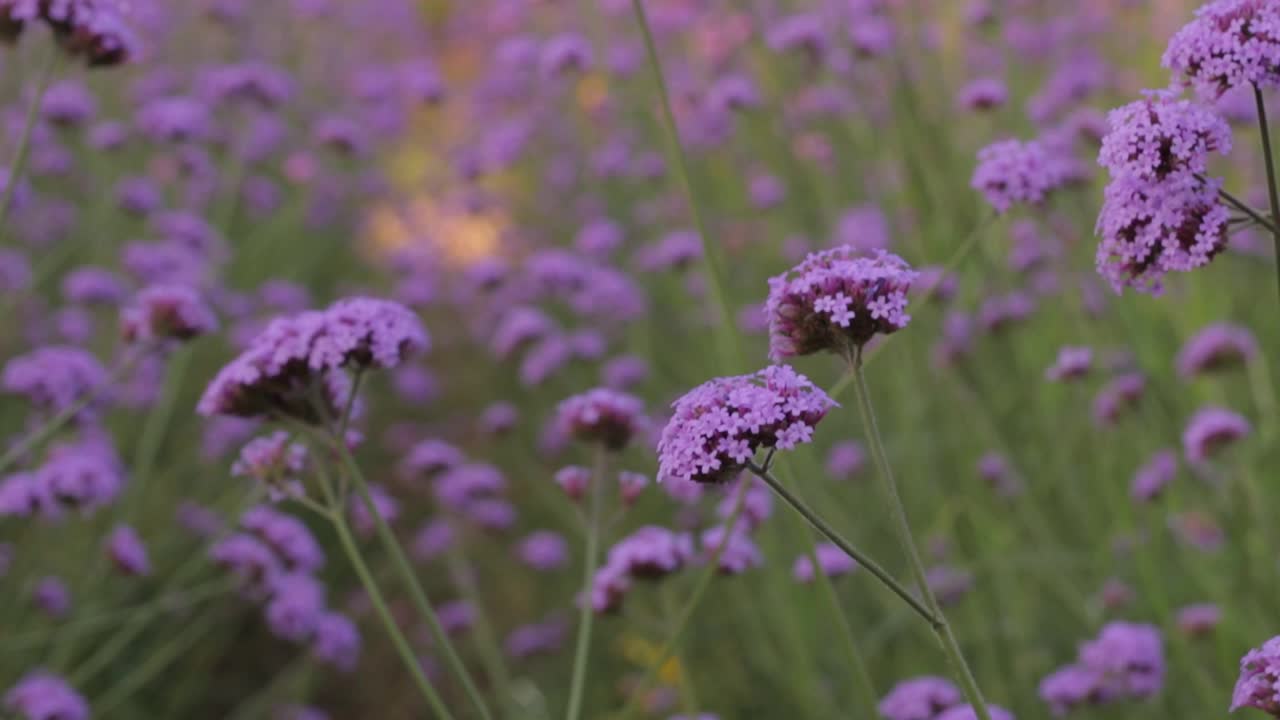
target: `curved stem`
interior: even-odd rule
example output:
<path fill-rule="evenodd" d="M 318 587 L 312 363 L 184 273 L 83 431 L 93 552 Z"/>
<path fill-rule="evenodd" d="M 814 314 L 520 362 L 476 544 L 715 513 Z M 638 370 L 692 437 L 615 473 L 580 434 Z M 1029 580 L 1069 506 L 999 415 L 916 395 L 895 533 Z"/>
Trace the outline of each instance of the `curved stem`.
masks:
<path fill-rule="evenodd" d="M 374 519 L 377 535 L 384 548 L 391 557 L 394 566 L 408 590 L 413 604 L 428 626 L 436 645 L 445 656 L 446 662 L 462 683 L 465 691 L 483 719 L 492 720 L 492 715 L 483 697 L 444 629 L 414 571 L 412 566 L 389 525 L 376 506 L 364 476 L 344 440 L 337 437 L 336 445 L 349 475 L 369 514 Z M 341 513 L 341 508 L 336 508 L 335 513 Z"/>
<path fill-rule="evenodd" d="M 878 474 L 891 503 L 891 508 L 902 549 L 908 558 L 914 579 L 920 589 L 933 619 L 931 625 L 953 667 L 965 696 L 980 720 L 992 720 L 980 689 L 964 657 L 950 625 L 947 621 L 935 596 L 928 584 L 923 563 L 914 539 L 904 506 L 885 451 L 863 372 L 862 349 L 860 345 L 851 359 L 857 400 Z"/>
<path fill-rule="evenodd" d="M 587 534 L 584 561 L 582 592 L 580 599 L 579 622 L 566 720 L 578 720 L 581 714 L 582 703 L 594 616 L 594 610 L 591 603 L 591 588 L 596 569 L 596 560 L 599 550 L 599 528 L 607 459 L 607 453 L 604 446 L 598 447 L 590 492 L 591 498 L 586 530 Z"/>
<path fill-rule="evenodd" d="M 442 700 L 439 694 L 426 676 L 422 667 L 387 606 L 384 598 L 348 527 L 345 519 L 339 510 L 332 513 L 331 520 L 343 548 L 369 596 L 371 602 L 403 662 L 412 675 L 419 690 L 440 718 L 450 719 L 454 717 Z"/>
<path fill-rule="evenodd" d="M 7 182 L 0 200 L 0 241 L 5 238 L 8 227 L 8 215 L 30 151 L 30 142 L 38 117 L 43 98 L 59 65 L 62 49 L 55 43 L 49 43 L 48 56 L 38 78 L 34 96 L 28 109 L 15 157 L 9 168 Z"/>

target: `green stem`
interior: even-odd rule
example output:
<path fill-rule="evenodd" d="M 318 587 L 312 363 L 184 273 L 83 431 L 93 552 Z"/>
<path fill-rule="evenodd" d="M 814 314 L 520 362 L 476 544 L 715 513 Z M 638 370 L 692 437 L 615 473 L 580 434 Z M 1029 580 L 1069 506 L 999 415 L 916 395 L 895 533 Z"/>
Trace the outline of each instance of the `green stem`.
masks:
<path fill-rule="evenodd" d="M 1261 89 L 1255 83 L 1254 92 L 1264 156 L 1270 207 L 1272 218 L 1280 219 L 1280 194 L 1278 190 L 1265 103 Z M 1270 227 L 1275 245 L 1278 280 L 1280 282 L 1280 225 L 1272 223 Z"/>
<path fill-rule="evenodd" d="M 664 140 L 678 178 L 689 205 L 689 210 L 702 243 L 705 271 L 715 305 L 717 317 L 713 329 L 723 368 L 738 369 L 742 362 L 735 322 L 730 310 L 724 282 L 725 275 L 719 253 L 719 248 L 710 235 L 690 173 L 688 160 L 680 142 L 678 128 L 671 108 L 668 89 L 642 0 L 632 0 L 632 7 L 643 38 L 647 56 L 662 109 L 663 118 Z"/>
<path fill-rule="evenodd" d="M 908 558 L 914 579 L 925 599 L 932 620 L 930 624 L 951 664 L 960 682 L 963 693 L 980 720 L 992 720 L 980 689 L 965 659 L 952 629 L 927 581 L 924 565 L 914 539 L 905 509 L 885 451 L 863 372 L 862 349 L 859 345 L 851 360 L 859 409 L 877 470 L 889 498 L 902 549 Z"/>
<path fill-rule="evenodd" d="M 58 68 L 62 50 L 56 43 L 48 43 L 48 56 L 38 78 L 34 96 L 28 109 L 15 158 L 8 169 L 9 174 L 4 192 L 0 199 L 0 241 L 5 238 L 8 227 L 8 215 L 30 151 L 30 142 L 39 114 L 43 98 Z"/>
<path fill-rule="evenodd" d="M 597 449 L 595 466 L 590 489 L 590 510 L 587 518 L 585 555 L 583 562 L 583 575 L 582 594 L 579 600 L 579 624 L 572 673 L 568 709 L 566 715 L 566 720 L 578 720 L 581 713 L 587 666 L 594 616 L 594 610 L 591 603 L 591 588 L 596 568 L 599 540 L 599 528 L 607 459 L 607 451 L 602 446 Z"/>
<path fill-rule="evenodd" d="M 454 717 L 428 678 L 407 640 L 397 625 L 373 576 L 352 535 L 340 508 L 334 508 L 330 517 L 344 551 L 356 572 L 402 661 L 411 674 L 417 687 L 438 717 L 448 720 Z"/>
<path fill-rule="evenodd" d="M 492 720 L 492 714 L 479 690 L 444 629 L 413 569 L 411 564 L 389 525 L 376 506 L 366 481 L 344 439 L 336 438 L 336 444 L 347 471 L 370 516 L 374 519 L 377 534 L 384 548 L 391 557 L 396 570 L 409 591 L 412 602 L 427 624 L 438 649 L 445 655 L 446 662 L 461 681 L 468 696 L 484 720 Z M 343 510 L 337 507 L 334 513 L 339 513 Z"/>
<path fill-rule="evenodd" d="M 1267 217 L 1224 189 L 1219 189 L 1218 193 L 1219 197 L 1246 215 L 1254 222 L 1264 227 L 1269 231 L 1274 233 L 1277 230 L 1275 224 Z M 1198 176 L 1203 180 L 1203 176 Z"/>
<path fill-rule="evenodd" d="M 94 711 L 96 716 L 105 717 L 156 676 L 172 667 L 173 663 L 190 648 L 196 645 L 211 628 L 219 617 L 218 613 L 206 613 L 179 632 L 177 636 L 159 649 L 148 654 L 142 664 L 136 667 L 122 679 L 112 682 L 110 689 L 101 697 L 94 701 Z"/>
<path fill-rule="evenodd" d="M 138 445 L 137 453 L 134 459 L 134 468 L 130 492 L 133 499 L 133 510 L 146 496 L 145 489 L 154 468 L 156 459 L 166 432 L 170 428 L 174 406 L 192 355 L 191 347 L 179 348 L 171 357 L 167 375 L 161 397 L 149 414 Z"/>
<path fill-rule="evenodd" d="M 462 543 L 456 542 L 450 545 L 446 557 L 456 584 L 464 598 L 476 610 L 475 625 L 475 634 L 480 653 L 488 674 L 496 686 L 501 699 L 498 712 L 503 713 L 512 701 L 511 682 L 510 675 L 505 664 L 502 651 L 485 607 L 481 593 L 470 571 Z"/>

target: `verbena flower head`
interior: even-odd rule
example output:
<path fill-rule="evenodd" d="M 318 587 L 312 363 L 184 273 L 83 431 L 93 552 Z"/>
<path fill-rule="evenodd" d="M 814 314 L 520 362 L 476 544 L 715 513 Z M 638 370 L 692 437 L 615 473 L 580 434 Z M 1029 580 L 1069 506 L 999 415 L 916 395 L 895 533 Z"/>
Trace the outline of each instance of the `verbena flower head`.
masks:
<path fill-rule="evenodd" d="M 1052 713 L 1056 716 L 1063 716 L 1081 706 L 1101 704 L 1112 699 L 1112 692 L 1107 688 L 1101 671 L 1079 664 L 1073 664 L 1062 667 L 1041 680 L 1038 690 L 1041 699 L 1048 704 Z"/>
<path fill-rule="evenodd" d="M 778 365 L 768 367 L 754 374 L 714 379 L 692 390 L 675 403 L 673 416 L 664 429 L 658 444 L 659 462 L 659 479 L 675 479 L 709 483 L 724 482 L 733 478 L 761 447 L 787 450 L 810 441 L 815 426 L 835 404 L 824 392 L 790 367 Z"/>
<path fill-rule="evenodd" d="M 305 523 L 292 515 L 278 511 L 268 506 L 256 506 L 246 511 L 240 521 L 241 526 L 266 545 L 276 556 L 283 567 L 290 571 L 309 573 L 317 571 L 324 565 L 325 557 L 320 545 Z"/>
<path fill-rule="evenodd" d="M 1186 272 L 1206 265 L 1226 247 L 1229 212 L 1218 198 L 1219 180 L 1202 181 L 1191 175 L 1177 175 L 1155 185 L 1126 176 L 1114 179 L 1105 189 L 1103 206 L 1095 230 L 1100 239 L 1096 254 L 1097 269 L 1118 293 L 1128 286 L 1144 292 L 1159 292 L 1162 288 L 1162 277 L 1169 272 Z"/>
<path fill-rule="evenodd" d="M 145 576 L 150 574 L 151 568 L 148 554 L 145 546 L 136 530 L 126 525 L 120 525 L 107 537 L 107 553 L 114 564 L 122 573 L 132 576 Z"/>
<path fill-rule="evenodd" d="M 824 575 L 832 578 L 842 576 L 854 572 L 858 566 L 856 562 L 835 545 L 823 542 L 814 547 L 819 567 L 818 570 Z M 813 559 L 808 553 L 798 556 L 793 565 L 792 575 L 797 581 L 803 583 L 811 583 L 817 575 L 813 563 Z"/>
<path fill-rule="evenodd" d="M 23 676 L 4 696 L 4 708 L 24 720 L 89 720 L 90 707 L 86 700 L 62 678 L 42 669 L 37 669 Z"/>
<path fill-rule="evenodd" d="M 524 563 L 535 570 L 546 571 L 561 568 L 568 562 L 569 556 L 568 544 L 562 535 L 553 531 L 544 530 L 533 532 L 522 540 L 518 546 L 518 555 Z"/>
<path fill-rule="evenodd" d="M 310 638 L 325 610 L 324 587 L 313 576 L 303 573 L 291 573 L 278 576 L 270 587 L 271 596 L 265 608 L 265 615 L 271 631 L 281 638 L 295 642 L 302 642 Z"/>
<path fill-rule="evenodd" d="M 848 480 L 861 472 L 866 464 L 866 453 L 862 446 L 856 441 L 845 441 L 832 446 L 828 454 L 825 467 L 827 472 L 834 480 Z"/>
<path fill-rule="evenodd" d="M 1212 632 L 1222 620 L 1222 609 L 1217 605 L 1210 603 L 1203 603 L 1185 606 L 1179 609 L 1176 615 L 1177 627 L 1184 633 L 1191 636 L 1202 636 Z"/>
<path fill-rule="evenodd" d="M 1156 694 L 1163 688 L 1165 664 L 1160 630 L 1156 626 L 1117 621 L 1107 624 L 1095 639 L 1081 646 L 1079 654 L 1080 663 L 1102 674 L 1107 685 L 1123 696 L 1138 699 L 1149 697 Z"/>
<path fill-rule="evenodd" d="M 289 435 L 283 431 L 276 431 L 267 435 L 255 438 L 243 447 L 238 458 L 231 467 L 231 476 L 250 478 L 266 487 L 271 501 L 278 501 L 288 497 L 299 497 L 304 493 L 299 476 L 305 465 L 307 453 L 305 444 L 290 441 Z"/>
<path fill-rule="evenodd" d="M 349 381 L 341 371 L 346 368 L 376 369 L 397 367 L 408 354 L 427 349 L 428 335 L 416 315 L 398 303 L 368 298 L 342 300 L 327 309 L 278 318 L 250 343 L 250 347 L 220 371 L 201 397 L 198 409 L 203 416 L 226 415 L 253 417 L 278 412 L 314 422 L 320 419 L 320 409 L 334 417 L 341 411 L 349 394 Z M 317 394 L 330 408 L 317 408 Z"/>
<path fill-rule="evenodd" d="M 932 720 L 944 711 L 959 704 L 963 696 L 953 683 L 941 677 L 923 676 L 897 683 L 879 703 L 878 710 L 888 720 Z"/>
<path fill-rule="evenodd" d="M 865 345 L 877 334 L 889 334 L 904 328 L 912 318 L 905 312 L 911 285 L 917 275 L 900 257 L 884 251 L 862 256 L 848 245 L 809 255 L 798 267 L 769 280 L 770 290 L 766 305 L 770 331 L 770 358 L 776 361 L 826 350 L 851 356 L 855 348 Z"/>
<path fill-rule="evenodd" d="M 1251 331 L 1244 327 L 1222 323 L 1208 326 L 1201 330 L 1184 345 L 1178 354 L 1176 364 L 1179 374 L 1185 378 L 1244 365 L 1254 360 L 1259 352 L 1258 344 Z"/>
<path fill-rule="evenodd" d="M 1150 502 L 1158 497 L 1176 476 L 1178 468 L 1177 454 L 1171 449 L 1164 449 L 1157 452 L 1136 472 L 1131 485 L 1131 497 L 1135 500 L 1141 502 Z"/>
<path fill-rule="evenodd" d="M 1250 650 L 1241 660 L 1239 677 L 1233 691 L 1230 708 L 1231 712 L 1243 708 L 1254 708 L 1280 718 L 1280 635 L 1267 641 L 1259 648 Z"/>
<path fill-rule="evenodd" d="M 634 435 L 643 429 L 645 420 L 643 403 L 636 397 L 606 388 L 599 388 L 567 398 L 557 408 L 555 422 L 558 432 L 587 443 L 599 443 L 609 450 L 617 451 L 626 447 Z"/>
<path fill-rule="evenodd" d="M 645 526 L 619 541 L 609 552 L 605 563 L 596 571 L 588 597 L 584 599 L 597 613 L 616 611 L 635 579 L 654 580 L 679 571 L 694 555 L 693 540 L 690 535 L 655 526 Z"/>
<path fill-rule="evenodd" d="M 1252 429 L 1251 425 L 1242 415 L 1226 409 L 1217 407 L 1206 407 L 1197 412 L 1188 423 L 1183 434 L 1184 452 L 1188 461 L 1194 464 L 1203 463 L 1222 450 L 1249 435 Z"/>
<path fill-rule="evenodd" d="M 701 536 L 701 542 L 704 557 L 708 560 L 718 551 L 717 572 L 722 575 L 738 575 L 762 565 L 764 561 L 763 555 L 746 531 L 739 529 L 726 533 L 723 524 L 706 529 Z"/>
<path fill-rule="evenodd" d="M 1122 176 L 1153 183 L 1163 181 L 1171 177 L 1206 172 L 1210 154 L 1216 152 L 1226 155 L 1232 148 L 1230 125 L 1209 106 L 1164 94 L 1153 95 L 1113 110 L 1108 115 L 1109 131 L 1103 139 L 1098 162 L 1110 171 L 1113 178 Z"/>
<path fill-rule="evenodd" d="M 1162 58 L 1163 66 L 1181 75 L 1205 96 L 1216 97 L 1233 88 L 1250 85 L 1268 88 L 1280 87 L 1280 7 L 1269 0 L 1217 0 L 1203 6 L 1197 11 L 1195 19 L 1174 35 Z"/>
<path fill-rule="evenodd" d="M 106 381 L 107 372 L 93 355 L 78 348 L 67 346 L 52 346 L 38 349 L 12 359 L 6 364 L 0 378 L 0 388 L 9 393 L 24 395 L 37 409 L 49 413 L 55 413 L 69 409 L 78 402 L 82 402 L 92 393 L 100 390 Z M 80 413 L 85 416 L 92 414 L 90 406 Z"/>
<path fill-rule="evenodd" d="M 188 285 L 166 284 L 147 287 L 138 294 L 132 305 L 122 312 L 122 326 L 125 339 L 132 342 L 145 342 L 162 339 L 186 341 L 216 330 L 218 326 L 217 318 L 196 289 Z"/>
<path fill-rule="evenodd" d="M 1075 347 L 1067 346 L 1060 349 L 1058 356 L 1053 365 L 1046 369 L 1045 376 L 1050 381 L 1061 382 L 1079 379 L 1087 375 L 1092 366 L 1093 360 L 1093 354 L 1091 349 L 1087 347 Z"/>
<path fill-rule="evenodd" d="M 322 614 L 316 619 L 313 629 L 311 641 L 311 652 L 314 657 L 335 667 L 345 673 L 354 669 L 359 657 L 361 646 L 361 635 L 355 624 L 346 616 L 341 613 L 329 611 Z"/>
<path fill-rule="evenodd" d="M 1061 161 L 1039 141 L 1023 141 L 1010 139 L 994 143 L 980 150 L 977 157 L 978 162 L 971 180 L 971 187 L 981 192 L 989 204 L 999 213 L 1007 212 L 1016 204 L 1037 205 L 1044 201 L 1050 192 L 1060 186 L 1064 180 Z"/>

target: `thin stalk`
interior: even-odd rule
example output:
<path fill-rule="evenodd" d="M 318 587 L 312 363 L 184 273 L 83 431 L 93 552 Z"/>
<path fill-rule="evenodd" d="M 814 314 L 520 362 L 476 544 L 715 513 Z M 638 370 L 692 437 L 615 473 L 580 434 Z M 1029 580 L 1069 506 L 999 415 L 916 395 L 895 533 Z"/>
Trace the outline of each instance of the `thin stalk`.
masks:
<path fill-rule="evenodd" d="M 872 405 L 863 370 L 862 349 L 860 345 L 851 357 L 857 401 L 879 476 L 889 498 L 902 549 L 908 558 L 914 579 L 926 601 L 932 620 L 931 625 L 960 682 L 963 693 L 980 720 L 991 720 L 983 695 L 963 655 L 952 629 L 927 581 L 924 565 L 914 539 L 903 502 L 889 464 Z"/>
<path fill-rule="evenodd" d="M 1218 192 L 1219 197 L 1246 215 L 1251 220 L 1269 231 L 1274 233 L 1276 230 L 1276 226 L 1271 220 L 1231 193 L 1223 189 L 1219 189 Z"/>
<path fill-rule="evenodd" d="M 632 0 L 632 7 L 643 38 L 647 56 L 662 109 L 664 137 L 669 157 L 673 160 L 676 173 L 689 205 L 689 209 L 702 244 L 705 270 L 716 309 L 717 319 L 713 330 L 723 366 L 738 371 L 742 361 L 735 323 L 730 310 L 724 282 L 725 275 L 719 253 L 719 248 L 710 235 L 690 173 L 688 160 L 680 142 L 678 128 L 672 111 L 666 82 L 642 0 Z"/>
<path fill-rule="evenodd" d="M 595 470 L 593 474 L 590 491 L 591 496 L 589 513 L 587 517 L 585 556 L 583 562 L 583 577 L 582 594 L 580 598 L 579 620 L 566 720 L 578 720 L 581 714 L 587 664 L 594 617 L 594 610 L 590 601 L 591 588 L 596 568 L 596 560 L 599 550 L 599 529 L 607 460 L 607 451 L 601 445 L 596 452 Z"/>
<path fill-rule="evenodd" d="M 338 535 L 341 544 L 357 574 L 402 661 L 410 672 L 418 688 L 439 718 L 450 720 L 454 717 L 426 675 L 421 665 L 388 608 L 384 598 L 350 531 L 340 508 L 334 508 L 331 515 L 331 521 Z"/>
<path fill-rule="evenodd" d="M 377 534 L 384 548 L 391 557 L 396 570 L 409 592 L 412 601 L 419 613 L 427 623 L 436 645 L 445 656 L 446 662 L 462 683 L 465 691 L 483 719 L 492 720 L 492 713 L 479 690 L 444 629 L 413 569 L 409 560 L 386 520 L 377 509 L 364 476 L 344 440 L 338 437 L 336 444 L 347 471 L 375 524 Z M 341 507 L 334 510 L 341 513 Z"/>
<path fill-rule="evenodd" d="M 868 555 L 857 549 L 802 500 L 787 489 L 767 468 L 751 463 L 747 468 L 763 481 L 785 502 L 842 551 L 853 559 L 911 607 L 921 618 L 935 628 L 941 623 L 937 614 Z"/>
<path fill-rule="evenodd" d="M 154 468 L 156 459 L 166 432 L 170 429 L 174 407 L 192 356 L 192 348 L 184 347 L 179 349 L 171 356 L 161 397 L 149 414 L 141 435 L 134 460 L 131 486 L 132 502 L 130 509 L 137 510 L 137 503 L 143 502 L 146 496 L 146 487 Z"/>
<path fill-rule="evenodd" d="M 474 607 L 476 611 L 474 631 L 481 657 L 485 664 L 487 672 L 500 695 L 499 712 L 504 713 L 512 701 L 511 678 L 503 657 L 502 649 L 498 641 L 483 600 L 482 594 L 469 568 L 462 543 L 456 542 L 451 544 L 446 554 L 446 558 L 455 581 L 464 599 Z"/>
<path fill-rule="evenodd" d="M 62 50 L 56 42 L 48 44 L 48 55 L 38 77 L 34 96 L 28 109 L 15 157 L 9 167 L 7 182 L 0 200 L 0 240 L 4 240 L 8 226 L 8 215 L 30 151 L 30 142 L 38 117 L 43 98 L 59 66 Z"/>
<path fill-rule="evenodd" d="M 147 655 L 141 664 L 133 668 L 124 678 L 113 682 L 110 689 L 101 697 L 94 701 L 94 711 L 96 716 L 107 717 L 122 703 L 162 672 L 171 669 L 173 664 L 188 650 L 197 644 L 214 625 L 219 616 L 217 613 L 206 613 L 187 626 L 176 636 L 158 650 Z"/>
<path fill-rule="evenodd" d="M 1264 156 L 1267 180 L 1268 194 L 1272 218 L 1280 220 L 1280 194 L 1278 190 L 1265 103 L 1261 89 L 1255 83 L 1254 92 Z M 1276 252 L 1277 274 L 1280 283 L 1280 225 L 1270 223 Z"/>

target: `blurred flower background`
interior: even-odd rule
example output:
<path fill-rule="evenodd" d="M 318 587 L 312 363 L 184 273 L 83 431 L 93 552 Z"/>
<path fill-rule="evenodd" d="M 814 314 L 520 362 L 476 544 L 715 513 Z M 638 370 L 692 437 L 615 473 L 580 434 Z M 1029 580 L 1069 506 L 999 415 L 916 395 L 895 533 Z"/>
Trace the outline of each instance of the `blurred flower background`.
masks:
<path fill-rule="evenodd" d="M 1276 194 L 1265 115 L 1280 113 L 1280 0 L 1150 0 L 0 0 L 0 424 L 0 717 L 28 720 L 138 719 L 861 719 L 1208 718 L 1235 711 L 1280 717 L 1280 544 L 1275 360 L 1280 354 Z"/>

